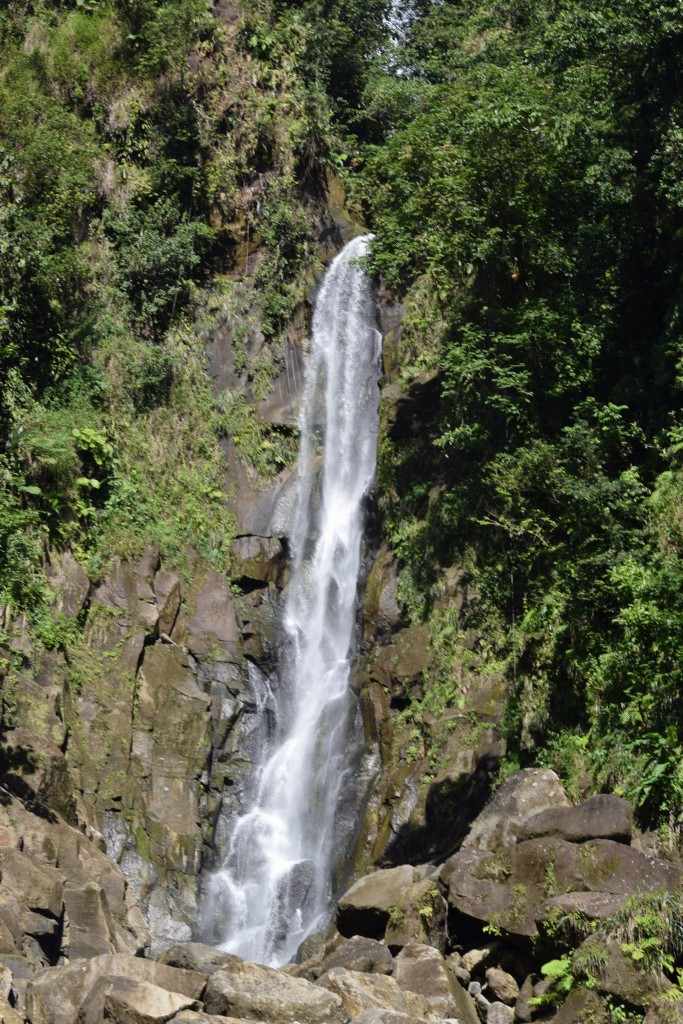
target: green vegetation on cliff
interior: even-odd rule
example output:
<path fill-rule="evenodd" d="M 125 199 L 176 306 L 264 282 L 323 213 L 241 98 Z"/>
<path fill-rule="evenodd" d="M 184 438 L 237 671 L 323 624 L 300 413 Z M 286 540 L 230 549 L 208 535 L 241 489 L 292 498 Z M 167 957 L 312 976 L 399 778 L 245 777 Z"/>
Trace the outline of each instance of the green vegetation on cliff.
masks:
<path fill-rule="evenodd" d="M 423 413 L 423 434 L 385 442 L 380 465 L 386 530 L 403 563 L 402 593 L 413 619 L 428 617 L 439 595 L 439 567 L 467 563 L 480 600 L 468 623 L 494 643 L 513 690 L 507 713 L 508 738 L 521 759 L 555 766 L 576 790 L 594 787 L 622 791 L 641 805 L 646 816 L 678 826 L 683 808 L 683 704 L 681 697 L 683 564 L 681 434 L 681 249 L 683 114 L 679 84 L 683 4 L 634 2 L 593 5 L 576 0 L 473 3 L 418 4 L 419 15 L 394 59 L 402 73 L 379 69 L 366 90 L 366 104 L 385 129 L 365 150 L 367 160 L 358 188 L 368 203 L 377 237 L 373 265 L 407 297 L 400 379 L 406 387 L 420 370 L 438 372 L 441 400 Z"/>
<path fill-rule="evenodd" d="M 319 190 L 327 167 L 339 161 L 337 138 L 330 126 L 332 104 L 355 104 L 363 84 L 363 45 L 346 46 L 358 24 L 342 11 L 329 45 L 296 8 L 275 11 L 269 3 L 214 5 L 207 0 L 39 0 L 5 4 L 0 20 L 0 625 L 24 610 L 35 616 L 49 598 L 43 567 L 47 548 L 67 545 L 86 563 L 94 580 L 111 555 L 136 555 L 150 540 L 161 542 L 163 556 L 178 561 L 187 543 L 222 568 L 234 529 L 225 501 L 226 486 L 220 437 L 235 426 L 234 395 L 215 403 L 205 357 L 206 334 L 220 316 L 232 312 L 228 274 L 249 271 L 250 252 L 258 250 L 260 262 L 250 279 L 246 304 L 267 337 L 260 364 L 253 368 L 255 394 L 273 371 L 279 335 L 301 296 L 302 273 L 311 262 L 312 196 Z M 315 47 L 327 82 L 305 72 Z"/>

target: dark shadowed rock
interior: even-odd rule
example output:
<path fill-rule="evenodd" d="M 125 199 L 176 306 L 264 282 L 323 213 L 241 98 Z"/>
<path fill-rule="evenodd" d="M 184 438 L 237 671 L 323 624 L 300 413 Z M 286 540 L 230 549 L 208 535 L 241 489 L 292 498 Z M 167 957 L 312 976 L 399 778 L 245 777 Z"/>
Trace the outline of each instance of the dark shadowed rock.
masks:
<path fill-rule="evenodd" d="M 626 953 L 622 949 L 618 942 L 598 932 L 586 939 L 574 954 L 572 960 L 574 973 L 579 977 L 590 975 L 595 981 L 597 991 L 636 1007 L 646 1007 L 652 999 L 663 995 L 673 987 L 667 979 L 657 976 L 643 968 Z"/>
<path fill-rule="evenodd" d="M 555 1016 L 549 1019 L 555 1024 L 587 1024 L 591 1021 L 601 1022 L 610 1020 L 609 1009 L 604 999 L 595 992 L 584 988 L 575 988 L 569 994 L 567 998 Z M 658 1020 L 658 1024 L 664 1023 Z"/>
<path fill-rule="evenodd" d="M 632 806 L 629 802 L 618 797 L 605 794 L 601 794 L 592 797 L 575 807 L 553 807 L 537 813 L 523 823 L 518 830 L 519 839 L 526 839 L 555 836 L 577 844 L 592 839 L 609 839 L 624 843 L 630 843 L 634 827 Z"/>

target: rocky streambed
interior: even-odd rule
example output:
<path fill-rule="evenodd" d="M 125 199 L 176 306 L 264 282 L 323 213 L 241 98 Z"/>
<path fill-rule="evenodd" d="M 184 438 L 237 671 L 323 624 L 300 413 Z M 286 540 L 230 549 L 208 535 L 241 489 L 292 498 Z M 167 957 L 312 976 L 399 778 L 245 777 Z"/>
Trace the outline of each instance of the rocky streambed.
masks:
<path fill-rule="evenodd" d="M 14 796 L 0 809 L 0 934 L 3 944 L 0 1016 L 7 1024 L 99 1024 L 102 1020 L 124 1024 L 222 1024 L 226 1021 L 261 1021 L 265 1024 L 418 1024 L 423 1021 L 499 1024 L 538 1021 L 578 1024 L 634 1020 L 650 1023 L 682 1020 L 677 988 L 670 979 L 681 928 L 681 868 L 657 856 L 634 827 L 629 803 L 603 794 L 572 807 L 555 774 L 543 769 L 528 769 L 511 775 L 476 818 L 462 846 L 444 862 L 391 867 L 362 876 L 343 894 L 331 933 L 307 939 L 294 963 L 277 970 L 245 961 L 199 942 L 179 942 L 151 957 L 151 938 L 138 904 L 120 869 L 107 858 L 95 837 L 88 838 L 56 814 L 33 811 Z"/>

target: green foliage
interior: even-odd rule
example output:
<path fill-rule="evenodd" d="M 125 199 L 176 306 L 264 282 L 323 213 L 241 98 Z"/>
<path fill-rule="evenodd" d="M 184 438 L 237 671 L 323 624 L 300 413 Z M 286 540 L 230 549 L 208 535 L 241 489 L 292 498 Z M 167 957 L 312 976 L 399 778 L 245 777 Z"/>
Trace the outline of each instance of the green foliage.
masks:
<path fill-rule="evenodd" d="M 613 919 L 612 926 L 615 936 L 621 944 L 621 950 L 649 974 L 657 976 L 673 975 L 675 966 L 683 951 L 683 898 L 680 892 L 660 890 L 649 893 L 631 896 Z"/>
<path fill-rule="evenodd" d="M 225 391 L 217 399 L 214 423 L 217 434 L 232 439 L 244 463 L 257 474 L 261 480 L 268 480 L 295 460 L 298 448 L 298 434 L 281 426 L 273 426 L 259 422 L 242 395 Z"/>
<path fill-rule="evenodd" d="M 544 977 L 553 982 L 551 989 L 544 995 L 529 1001 L 535 1006 L 556 1006 L 562 1003 L 573 987 L 575 982 L 572 966 L 572 961 L 568 955 L 548 962 L 541 966 L 541 972 Z"/>
<path fill-rule="evenodd" d="M 511 695 L 505 721 L 516 764 L 540 761 L 557 767 L 576 796 L 597 789 L 615 789 L 635 800 L 644 822 L 665 824 L 674 835 L 683 816 L 680 594 L 683 590 L 680 470 L 680 255 L 675 238 L 681 198 L 675 169 L 679 166 L 681 103 L 675 84 L 676 43 L 683 35 L 683 8 L 633 2 L 592 6 L 581 1 L 421 5 L 401 47 L 384 55 L 366 85 L 365 100 L 379 121 L 363 150 L 364 165 L 354 193 L 369 209 L 376 234 L 372 264 L 406 299 L 406 329 L 394 375 L 420 398 L 418 373 L 436 373 L 440 398 L 420 409 L 422 434 L 384 442 L 379 471 L 385 534 L 401 561 L 400 598 L 411 621 L 436 620 L 439 590 L 437 565 L 470 564 L 472 588 L 479 596 L 465 623 L 487 638 L 496 660 L 505 662 Z"/>
<path fill-rule="evenodd" d="M 314 77 L 300 73 L 312 44 L 312 21 L 265 1 L 246 11 L 237 10 L 236 30 L 221 25 L 209 0 L 88 0 L 65 3 L 44 0 L 33 5 L 6 4 L 0 16 L 0 436 L 0 611 L 3 623 L 18 611 L 30 611 L 35 636 L 59 646 L 43 564 L 49 546 L 71 547 L 96 579 L 113 554 L 133 556 L 151 541 L 159 542 L 164 557 L 183 567 L 188 544 L 220 568 L 227 569 L 234 522 L 229 513 L 221 435 L 233 434 L 246 463 L 266 478 L 293 460 L 296 434 L 252 422 L 252 413 L 241 400 L 216 405 L 205 363 L 206 336 L 224 307 L 220 286 L 204 288 L 256 234 L 262 241 L 266 259 L 247 285 L 250 314 L 273 338 L 245 370 L 254 397 L 263 398 L 277 372 L 277 340 L 301 295 L 302 265 L 310 256 L 310 210 L 304 208 L 296 176 L 320 183 L 326 167 L 339 162 L 328 97 Z M 231 309 L 238 350 L 240 315 Z"/>
<path fill-rule="evenodd" d="M 175 312 L 187 305 L 193 276 L 207 251 L 214 234 L 210 227 L 198 221 L 188 221 L 181 212 L 177 200 L 162 196 L 149 207 L 142 209 L 128 208 L 123 217 L 120 212 L 107 211 L 102 220 L 102 231 L 115 252 L 116 283 L 129 302 L 133 319 L 143 332 L 158 337 L 169 327 Z"/>
<path fill-rule="evenodd" d="M 256 277 L 261 291 L 261 322 L 264 333 L 268 336 L 281 332 L 285 324 L 291 317 L 297 301 L 302 297 L 296 289 L 301 270 L 310 258 L 311 231 L 306 212 L 296 196 L 292 183 L 282 179 L 269 189 L 260 216 L 259 228 L 267 249 L 267 256 L 258 269 Z"/>

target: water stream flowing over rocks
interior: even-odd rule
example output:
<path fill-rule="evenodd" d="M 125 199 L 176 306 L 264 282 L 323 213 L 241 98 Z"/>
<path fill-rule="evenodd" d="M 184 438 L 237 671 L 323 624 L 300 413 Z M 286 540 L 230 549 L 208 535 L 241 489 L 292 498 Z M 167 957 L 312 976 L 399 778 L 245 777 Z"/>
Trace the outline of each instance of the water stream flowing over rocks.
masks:
<path fill-rule="evenodd" d="M 210 879 L 207 905 L 215 923 L 220 915 L 224 937 L 220 947 L 252 961 L 275 965 L 289 961 L 305 937 L 327 924 L 333 903 L 333 868 L 353 826 L 343 796 L 354 762 L 351 729 L 355 708 L 349 682 L 363 526 L 363 505 L 374 480 L 377 442 L 380 353 L 375 287 L 358 262 L 366 252 L 370 235 L 352 240 L 330 265 L 316 301 L 311 346 L 300 425 L 299 475 L 290 531 L 291 559 L 290 580 L 284 596 L 283 627 L 284 643 L 277 680 L 262 680 L 263 692 L 257 698 L 259 750 L 245 814 L 233 821 L 224 866 Z"/>

